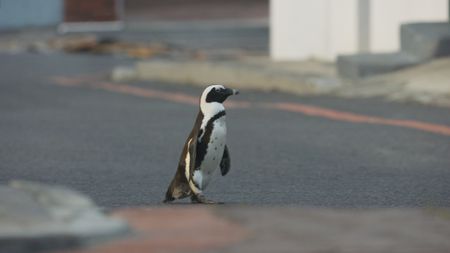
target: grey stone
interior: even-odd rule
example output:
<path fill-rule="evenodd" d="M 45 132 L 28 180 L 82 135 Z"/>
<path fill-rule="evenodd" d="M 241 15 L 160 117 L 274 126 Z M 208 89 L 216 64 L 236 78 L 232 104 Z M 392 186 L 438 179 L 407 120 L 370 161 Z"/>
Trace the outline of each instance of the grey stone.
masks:
<path fill-rule="evenodd" d="M 409 54 L 401 52 L 394 53 L 385 53 L 375 54 L 365 53 L 350 55 L 342 55 L 337 58 L 337 67 L 339 75 L 345 78 L 355 79 L 365 77 L 381 74 L 398 70 L 420 63 L 418 58 Z"/>
<path fill-rule="evenodd" d="M 115 237 L 128 231 L 128 226 L 124 221 L 105 216 L 99 209 L 88 197 L 67 188 L 59 186 L 50 186 L 42 184 L 23 181 L 12 181 L 9 186 L 0 186 L 0 252 L 14 253 L 19 252 L 33 252 L 43 250 L 49 250 L 86 245 L 97 241 Z"/>
<path fill-rule="evenodd" d="M 129 81 L 135 79 L 136 75 L 136 72 L 134 68 L 130 67 L 124 67 L 121 66 L 114 68 L 111 75 L 111 79 L 118 82 Z"/>
<path fill-rule="evenodd" d="M 443 22 L 441 23 L 415 23 L 405 24 L 401 26 L 400 31 L 401 47 L 402 51 L 415 56 L 422 60 L 426 60 L 433 58 L 448 56 L 450 55 L 450 22 Z"/>
<path fill-rule="evenodd" d="M 354 79 L 366 77 L 390 72 L 428 61 L 434 58 L 450 56 L 450 23 L 446 22 L 440 23 L 412 23 L 402 25 L 400 29 L 401 51 L 393 53 L 373 54 L 366 53 L 350 55 L 343 55 L 338 57 L 337 62 L 337 66 L 339 75 L 346 78 Z"/>

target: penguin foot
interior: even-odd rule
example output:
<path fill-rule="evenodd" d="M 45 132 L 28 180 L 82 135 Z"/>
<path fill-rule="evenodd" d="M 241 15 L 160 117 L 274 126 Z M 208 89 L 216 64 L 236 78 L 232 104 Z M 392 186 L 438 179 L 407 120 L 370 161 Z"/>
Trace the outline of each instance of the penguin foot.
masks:
<path fill-rule="evenodd" d="M 175 199 L 176 198 L 170 197 L 166 197 L 162 202 L 162 203 L 167 204 L 172 203 Z"/>
<path fill-rule="evenodd" d="M 203 195 L 194 195 L 192 196 L 191 197 L 191 203 L 196 204 L 223 204 L 223 202 L 217 202 L 212 200 L 206 199 L 207 198 Z"/>

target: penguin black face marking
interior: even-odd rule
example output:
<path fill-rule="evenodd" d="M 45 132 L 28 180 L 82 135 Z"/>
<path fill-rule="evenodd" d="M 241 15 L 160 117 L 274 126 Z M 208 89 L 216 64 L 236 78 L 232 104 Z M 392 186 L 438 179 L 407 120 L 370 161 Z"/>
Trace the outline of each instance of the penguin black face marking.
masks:
<path fill-rule="evenodd" d="M 225 110 L 225 109 L 222 103 L 231 95 L 235 95 L 239 93 L 237 90 L 227 88 L 222 85 L 210 85 L 203 91 L 200 100 L 200 108 L 201 112 L 205 118 L 209 118 L 213 117 L 218 113 Z M 204 128 L 205 120 L 202 124 L 201 128 Z"/>
<path fill-rule="evenodd" d="M 239 94 L 239 91 L 228 88 L 226 88 L 220 85 L 216 85 L 218 86 L 212 88 L 208 93 L 205 101 L 208 103 L 215 102 L 222 103 L 231 95 L 235 95 Z"/>

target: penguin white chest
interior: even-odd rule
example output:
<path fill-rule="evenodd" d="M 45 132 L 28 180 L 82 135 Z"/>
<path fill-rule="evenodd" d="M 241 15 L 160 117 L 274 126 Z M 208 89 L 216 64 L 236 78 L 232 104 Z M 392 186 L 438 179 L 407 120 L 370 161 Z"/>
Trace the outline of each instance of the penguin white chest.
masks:
<path fill-rule="evenodd" d="M 226 143 L 226 133 L 227 131 L 225 121 L 225 117 L 222 117 L 214 122 L 213 127 L 207 147 L 205 156 L 200 168 L 202 172 L 203 176 L 203 185 L 207 184 L 214 171 L 218 168 L 223 155 L 224 150 Z"/>

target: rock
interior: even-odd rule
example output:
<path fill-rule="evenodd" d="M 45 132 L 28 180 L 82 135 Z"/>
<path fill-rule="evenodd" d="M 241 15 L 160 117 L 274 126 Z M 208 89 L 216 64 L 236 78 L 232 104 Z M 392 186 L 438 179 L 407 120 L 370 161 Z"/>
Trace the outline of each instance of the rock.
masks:
<path fill-rule="evenodd" d="M 80 36 L 76 35 L 78 36 L 72 36 L 58 37 L 51 40 L 49 42 L 50 47 L 57 50 L 62 50 L 68 52 L 86 52 L 93 51 L 98 44 L 98 40 L 96 36 L 92 35 L 86 35 Z"/>
<path fill-rule="evenodd" d="M 9 186 L 0 186 L 0 252 L 16 253 L 41 251 L 84 246 L 102 240 L 115 237 L 128 232 L 128 226 L 124 221 L 109 217 L 100 212 L 99 208 L 86 196 L 64 187 L 58 186 L 49 186 L 44 184 L 22 181 L 12 181 Z"/>
<path fill-rule="evenodd" d="M 377 54 L 369 53 L 364 53 L 349 55 L 340 55 L 337 60 L 337 66 L 338 72 L 341 77 L 352 79 L 364 78 L 367 77 L 386 73 L 395 71 L 415 65 L 419 64 L 420 62 L 415 56 L 402 52 L 397 52 L 395 53 L 381 53 Z"/>
<path fill-rule="evenodd" d="M 401 48 L 405 52 L 415 56 L 423 61 L 429 60 L 433 58 L 447 57 L 450 56 L 450 22 L 441 22 L 439 23 L 411 23 L 403 24 L 400 29 Z"/>
<path fill-rule="evenodd" d="M 400 29 L 401 48 L 399 52 L 387 53 L 361 53 L 350 55 L 340 55 L 337 60 L 338 73 L 342 77 L 352 79 L 362 78 L 396 71 L 405 68 L 424 63 L 432 59 L 450 56 L 450 25 L 447 21 L 440 23 L 413 23 L 403 24 Z"/>
<path fill-rule="evenodd" d="M 121 67 L 115 67 L 112 72 L 111 77 L 112 80 L 117 82 L 126 81 L 132 80 L 136 78 L 136 72 L 134 68 L 130 67 L 125 67 L 119 66 Z"/>
<path fill-rule="evenodd" d="M 415 101 L 420 103 L 437 105 L 441 106 L 450 107 L 450 58 L 441 58 L 424 64 L 398 71 L 361 80 L 338 90 L 335 94 L 353 97 L 371 97 L 382 96 L 394 101 Z"/>

